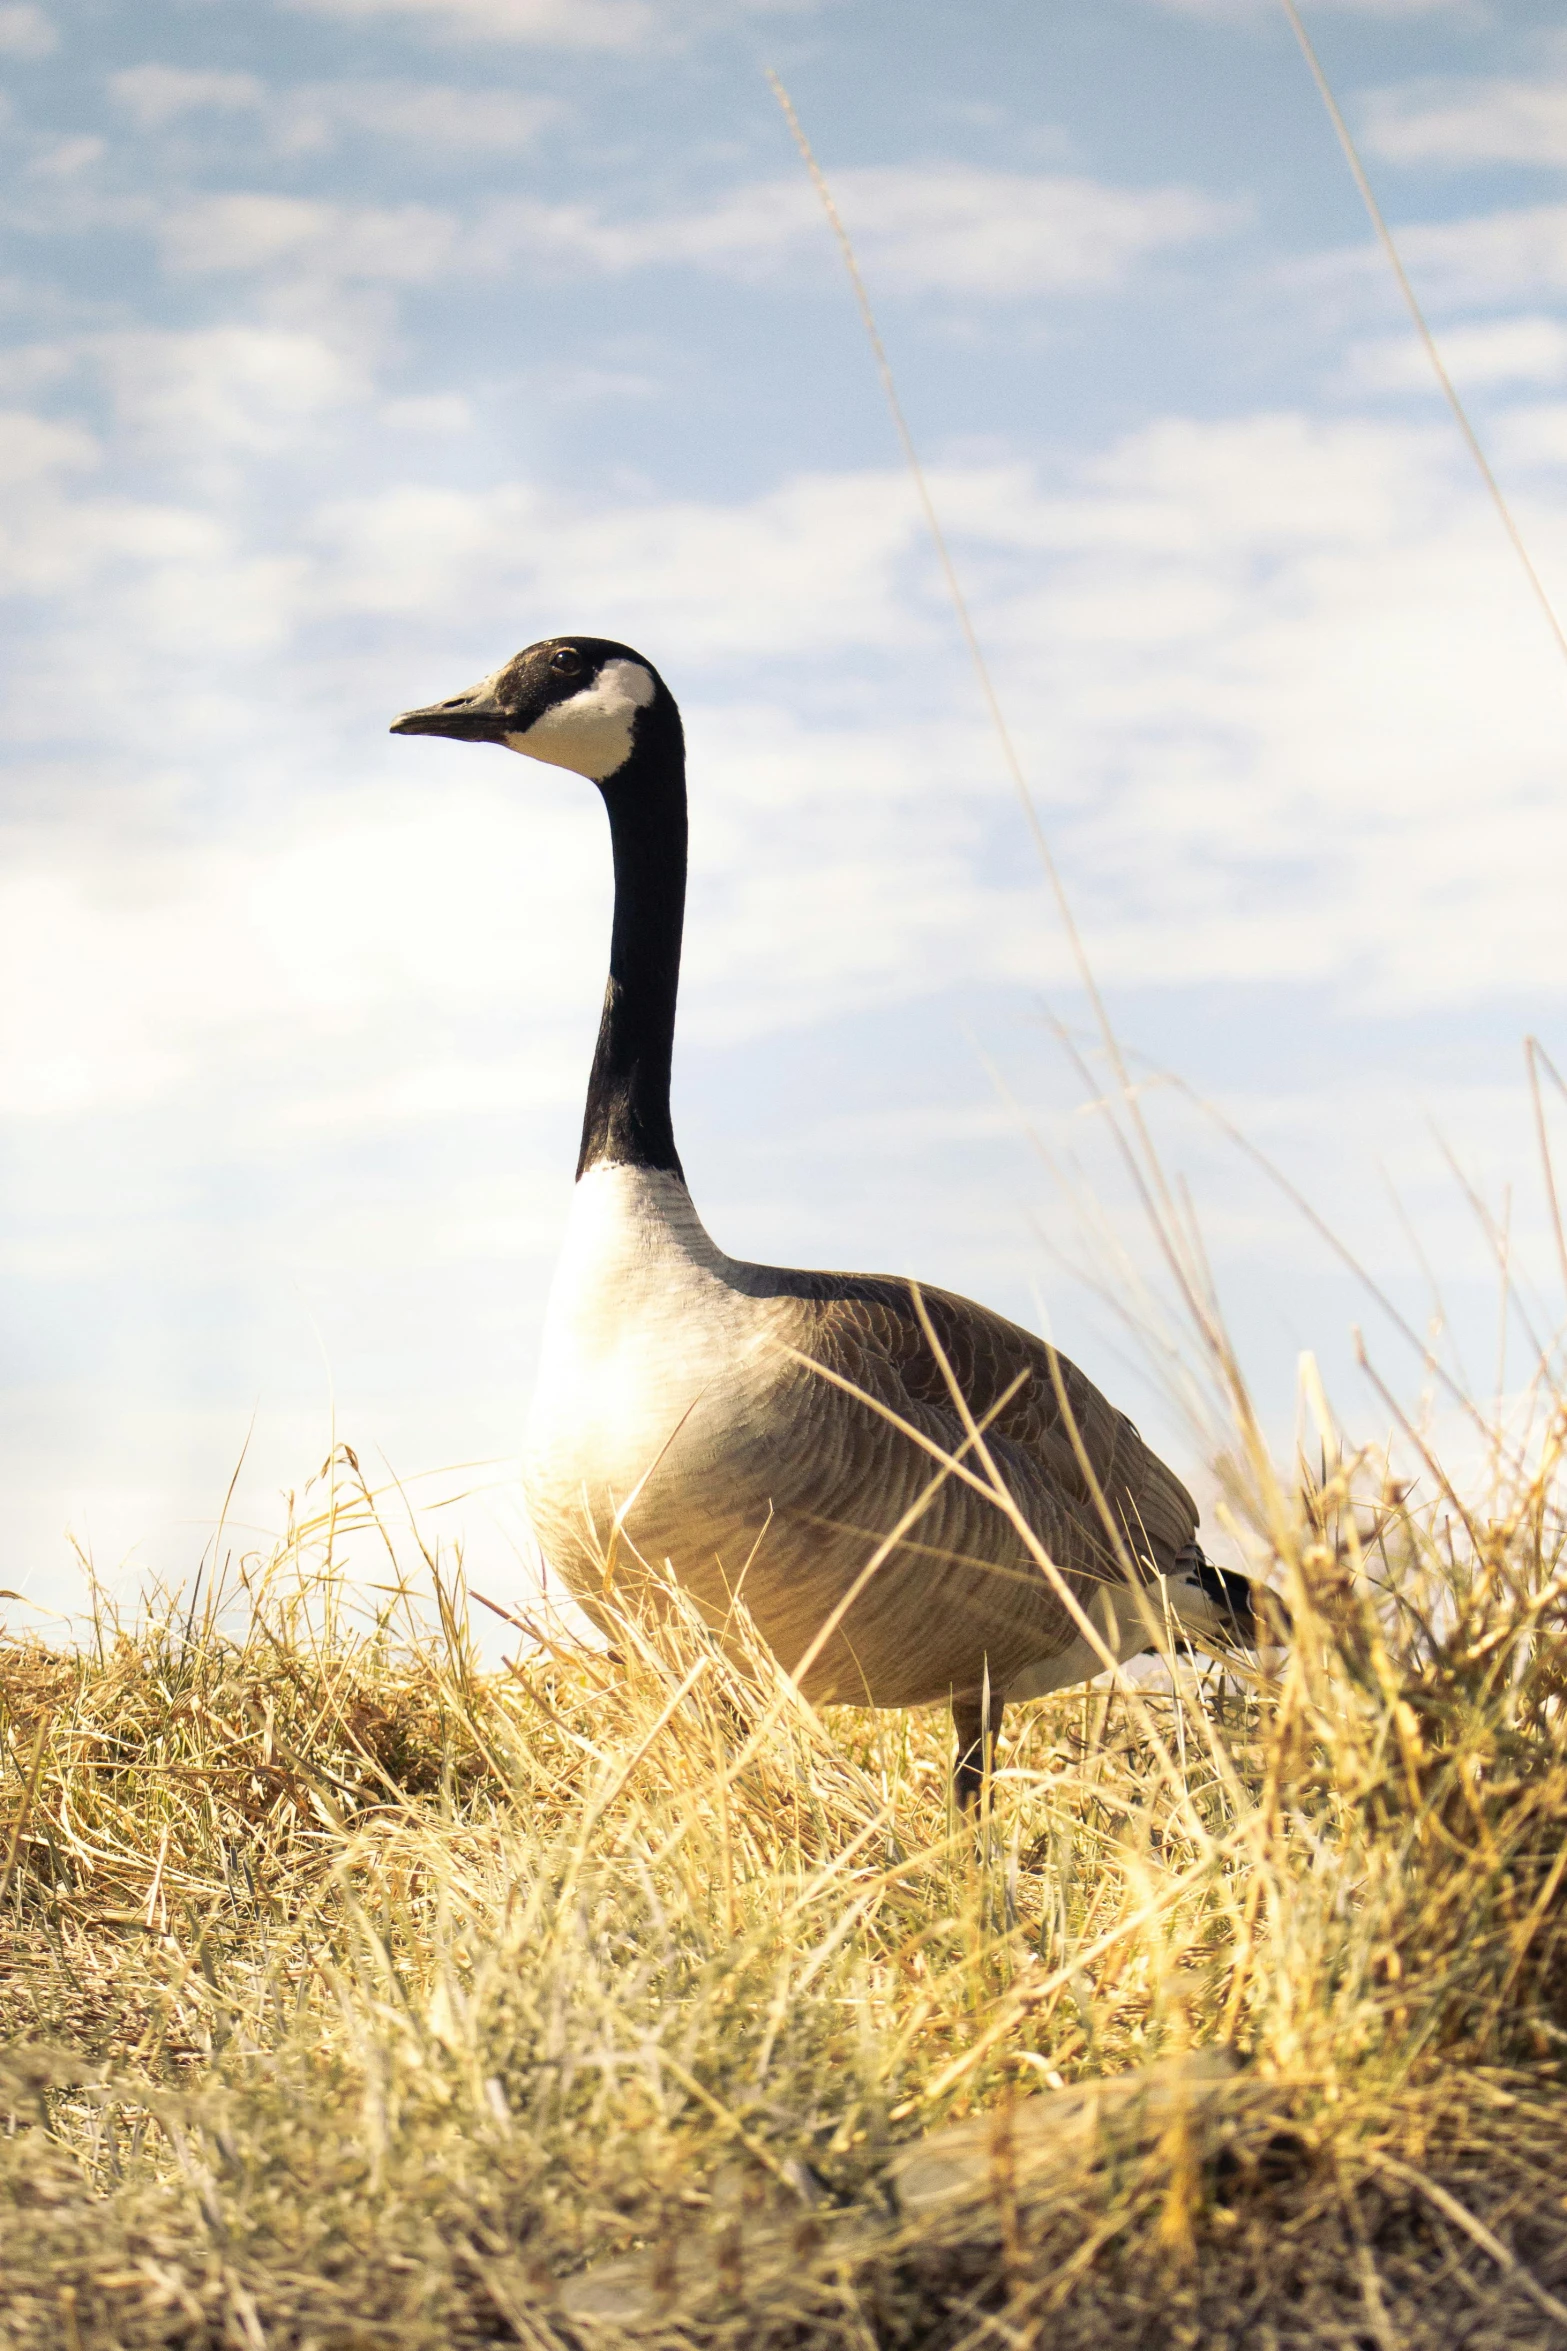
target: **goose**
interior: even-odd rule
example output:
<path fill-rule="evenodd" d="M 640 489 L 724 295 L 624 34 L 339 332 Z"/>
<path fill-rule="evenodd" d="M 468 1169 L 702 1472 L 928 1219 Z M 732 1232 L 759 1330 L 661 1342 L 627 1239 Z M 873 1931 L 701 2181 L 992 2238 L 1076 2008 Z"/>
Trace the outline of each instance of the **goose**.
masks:
<path fill-rule="evenodd" d="M 545 1318 L 538 1386 L 524 1445 L 524 1497 L 543 1557 L 593 1616 L 615 1578 L 665 1570 L 721 1637 L 740 1598 L 761 1636 L 810 1701 L 952 1708 L 959 1803 L 977 1801 L 1005 1703 L 1068 1687 L 1152 1646 L 1158 1620 L 1195 1647 L 1257 1646 L 1261 1622 L 1249 1580 L 1210 1564 L 1197 1542 L 1198 1511 L 1184 1486 L 1076 1365 L 1024 1329 L 968 1299 L 896 1277 L 788 1269 L 731 1258 L 709 1237 L 688 1191 L 671 1124 L 670 1085 L 686 883 L 688 819 L 683 728 L 675 699 L 650 661 L 617 641 L 572 634 L 534 643 L 465 693 L 399 715 L 390 731 L 502 746 L 591 780 L 607 809 L 615 883 L 609 975 L 590 1073 L 574 1194 Z M 1003 1483 L 1005 1505 L 977 1461 Z"/>

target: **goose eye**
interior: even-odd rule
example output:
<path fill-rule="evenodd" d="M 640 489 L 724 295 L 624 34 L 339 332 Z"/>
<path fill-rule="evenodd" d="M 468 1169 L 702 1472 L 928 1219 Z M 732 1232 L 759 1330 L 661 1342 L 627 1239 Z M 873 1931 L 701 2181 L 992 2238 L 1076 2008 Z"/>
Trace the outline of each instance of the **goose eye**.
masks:
<path fill-rule="evenodd" d="M 580 673 L 583 667 L 582 657 L 572 648 L 559 648 L 551 655 L 549 665 L 551 671 L 559 675 L 572 676 Z"/>

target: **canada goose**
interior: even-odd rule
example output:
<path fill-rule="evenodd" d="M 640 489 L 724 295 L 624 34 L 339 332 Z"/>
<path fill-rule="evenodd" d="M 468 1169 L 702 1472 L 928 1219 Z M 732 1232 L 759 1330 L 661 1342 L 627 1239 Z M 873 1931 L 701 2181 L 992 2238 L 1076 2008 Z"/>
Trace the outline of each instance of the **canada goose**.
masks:
<path fill-rule="evenodd" d="M 1151 1645 L 1149 1602 L 1197 1645 L 1257 1638 L 1248 1581 L 1210 1566 L 1196 1545 L 1197 1509 L 1182 1485 L 1081 1372 L 1023 1329 L 963 1298 L 890 1277 L 790 1270 L 729 1259 L 706 1233 L 685 1184 L 670 1121 L 670 1075 L 686 882 L 687 808 L 682 725 L 676 703 L 652 665 L 624 644 L 576 635 L 535 643 L 465 694 L 398 716 L 391 731 L 497 744 L 592 779 L 608 808 L 615 882 L 610 971 L 589 1082 L 574 1200 L 548 1308 L 538 1389 L 524 1449 L 526 1501 L 544 1556 L 591 1609 L 613 1568 L 666 1563 L 709 1621 L 721 1629 L 738 1591 L 763 1637 L 813 1700 L 910 1706 L 949 1701 L 957 1728 L 959 1796 L 973 1800 L 1004 1702 L 1063 1688 Z M 975 1451 L 955 1387 L 1037 1546 L 974 1481 Z M 943 1474 L 934 1455 L 962 1456 L 964 1472 Z"/>

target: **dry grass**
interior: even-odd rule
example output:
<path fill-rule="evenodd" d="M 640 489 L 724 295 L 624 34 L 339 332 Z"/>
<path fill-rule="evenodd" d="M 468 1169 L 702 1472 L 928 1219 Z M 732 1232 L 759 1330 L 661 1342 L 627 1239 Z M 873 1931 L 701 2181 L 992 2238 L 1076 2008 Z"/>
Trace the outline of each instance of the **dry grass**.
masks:
<path fill-rule="evenodd" d="M 980 1839 L 949 1811 L 945 1718 L 807 1711 L 758 1658 L 744 1675 L 689 1621 L 650 1641 L 629 1618 L 614 1658 L 519 1633 L 514 1669 L 482 1674 L 449 1588 L 428 1631 L 393 1574 L 374 1622 L 352 1619 L 336 1559 L 375 1504 L 341 1463 L 329 1506 L 239 1591 L 158 1607 L 73 1656 L 18 1641 L 0 1650 L 0 2119 L 0 2339 L 9 2345 L 441 2346 L 600 2340 L 592 2296 L 559 2287 L 586 2266 L 645 2250 L 621 2309 L 664 2342 L 947 2344 L 1560 2344 L 1567 2340 L 1567 1637 L 1558 1405 L 1528 1465 L 1494 1466 L 1483 1519 L 1446 1494 L 1419 1508 L 1365 1458 L 1286 1488 L 1254 1456 L 1231 1497 L 1295 1612 L 1296 1639 L 1274 1683 L 1179 1670 L 1168 1685 L 1093 1689 L 1016 1712 Z M 1212 2048 L 1235 2052 L 1228 2080 L 1166 2069 L 1158 2097 L 1088 2102 L 1069 2087 Z M 970 2114 L 991 2122 L 945 2141 L 947 2192 L 917 2197 L 900 2149 Z"/>

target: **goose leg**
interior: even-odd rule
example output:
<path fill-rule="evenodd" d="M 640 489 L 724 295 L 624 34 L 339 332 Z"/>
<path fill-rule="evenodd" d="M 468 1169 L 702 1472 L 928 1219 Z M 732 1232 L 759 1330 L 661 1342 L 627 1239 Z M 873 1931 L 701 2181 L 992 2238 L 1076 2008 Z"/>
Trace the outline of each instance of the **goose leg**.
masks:
<path fill-rule="evenodd" d="M 1005 1697 L 987 1681 L 979 1690 L 952 1696 L 951 1709 L 956 1735 L 954 1786 L 960 1810 L 978 1810 L 986 1773 L 1002 1721 Z"/>

